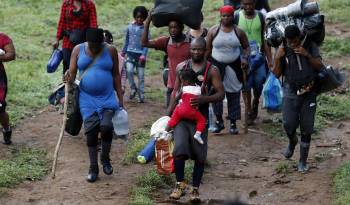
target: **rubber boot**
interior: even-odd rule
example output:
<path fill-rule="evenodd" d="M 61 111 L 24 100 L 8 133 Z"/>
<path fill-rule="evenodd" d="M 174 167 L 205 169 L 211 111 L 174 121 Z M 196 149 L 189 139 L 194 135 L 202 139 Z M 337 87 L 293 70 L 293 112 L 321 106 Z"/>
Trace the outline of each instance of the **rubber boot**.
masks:
<path fill-rule="evenodd" d="M 107 175 L 111 175 L 113 172 L 113 167 L 111 166 L 109 154 L 110 154 L 111 144 L 113 142 L 109 141 L 106 141 L 102 140 L 102 145 L 101 158 L 101 162 L 103 166 L 103 172 Z"/>
<path fill-rule="evenodd" d="M 4 140 L 3 144 L 8 145 L 12 144 L 11 138 L 12 134 L 12 131 L 10 127 L 9 130 L 5 130 L 5 129 L 2 130 L 3 134 L 3 138 Z"/>
<path fill-rule="evenodd" d="M 88 174 L 86 178 L 87 181 L 90 182 L 95 182 L 97 180 L 99 172 L 98 163 L 98 153 L 97 146 L 93 146 L 95 147 L 88 147 L 89 156 L 90 162 L 90 166 Z"/>
<path fill-rule="evenodd" d="M 252 110 L 251 119 L 254 120 L 257 118 L 258 114 L 259 103 L 259 99 L 255 99 L 255 97 L 252 104 Z"/>
<path fill-rule="evenodd" d="M 310 143 L 301 142 L 300 145 L 300 158 L 298 166 L 298 171 L 304 173 L 308 171 L 309 169 L 309 167 L 307 165 L 307 160 L 309 152 L 310 144 Z"/>
<path fill-rule="evenodd" d="M 286 159 L 290 159 L 293 155 L 294 154 L 295 146 L 297 145 L 298 141 L 298 139 L 295 134 L 293 135 L 288 137 L 289 139 L 289 144 L 288 146 L 283 153 L 283 155 L 284 155 Z"/>

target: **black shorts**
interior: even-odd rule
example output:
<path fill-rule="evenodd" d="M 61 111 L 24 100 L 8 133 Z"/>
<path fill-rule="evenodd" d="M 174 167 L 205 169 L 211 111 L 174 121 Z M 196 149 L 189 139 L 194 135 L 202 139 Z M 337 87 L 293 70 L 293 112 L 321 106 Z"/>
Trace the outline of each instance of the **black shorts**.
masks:
<path fill-rule="evenodd" d="M 112 119 L 114 115 L 114 111 L 110 109 L 105 109 L 104 111 L 103 109 L 102 119 L 100 119 L 97 113 L 95 113 L 89 117 L 84 121 L 84 129 L 86 135 L 90 131 L 97 126 L 101 127 L 102 126 L 106 127 L 112 130 L 113 130 L 113 126 Z"/>
<path fill-rule="evenodd" d="M 173 155 L 176 159 L 177 156 L 186 156 L 186 159 L 191 158 L 189 159 L 200 161 L 205 161 L 207 157 L 207 150 L 208 146 L 207 142 L 208 134 L 208 129 L 207 129 L 203 132 L 201 136 L 204 142 L 204 144 L 199 144 L 193 137 L 196 131 L 196 123 L 192 121 L 180 121 L 177 125 L 174 130 L 174 148 Z"/>

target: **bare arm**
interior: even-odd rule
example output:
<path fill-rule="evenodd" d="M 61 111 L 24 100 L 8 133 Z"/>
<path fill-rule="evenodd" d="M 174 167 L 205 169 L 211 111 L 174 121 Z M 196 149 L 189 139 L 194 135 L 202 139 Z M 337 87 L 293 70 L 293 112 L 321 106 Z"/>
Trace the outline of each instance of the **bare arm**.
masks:
<path fill-rule="evenodd" d="M 167 109 L 167 115 L 170 116 L 171 116 L 172 113 L 175 108 L 176 104 L 176 93 L 180 90 L 181 86 L 180 81 L 180 77 L 179 75 L 181 68 L 178 66 L 176 73 L 176 78 L 173 91 L 170 97 L 169 105 Z"/>
<path fill-rule="evenodd" d="M 315 58 L 311 56 L 309 56 L 308 59 L 311 65 L 316 71 L 320 71 L 324 66 L 321 59 L 319 58 Z"/>
<path fill-rule="evenodd" d="M 324 66 L 320 57 L 318 56 L 314 56 L 309 52 L 301 46 L 298 46 L 300 47 L 294 49 L 294 52 L 297 54 L 299 54 L 306 57 L 308 60 L 310 64 L 316 71 L 320 71 Z M 318 53 L 318 48 L 317 51 Z"/>
<path fill-rule="evenodd" d="M 241 62 L 241 66 L 244 70 L 248 69 L 248 59 L 250 52 L 250 48 L 248 38 L 244 31 L 239 28 L 236 25 L 235 27 L 236 31 L 242 47 L 243 53 L 243 58 Z"/>
<path fill-rule="evenodd" d="M 207 42 L 206 46 L 207 44 L 205 56 L 208 60 L 209 57 L 211 57 L 213 42 L 214 38 L 214 34 L 217 32 L 218 26 L 219 25 L 216 25 L 211 28 L 210 29 L 207 35 L 206 42 Z"/>
<path fill-rule="evenodd" d="M 149 40 L 149 29 L 151 21 L 152 11 L 153 11 L 152 9 L 149 13 L 148 17 L 147 18 L 144 23 L 145 24 L 144 27 L 144 31 L 141 37 L 141 43 L 142 47 L 149 48 L 157 48 L 157 46 L 155 42 L 156 41 L 153 41 Z"/>
<path fill-rule="evenodd" d="M 114 89 L 116 90 L 119 101 L 119 105 L 122 107 L 124 107 L 123 102 L 123 98 L 121 82 L 121 77 L 119 71 L 118 50 L 113 46 L 109 45 L 109 51 L 112 57 L 113 63 L 113 77 Z"/>
<path fill-rule="evenodd" d="M 6 62 L 10 61 L 15 60 L 16 57 L 15 48 L 12 42 L 8 44 L 4 47 L 5 54 L 4 55 L 0 55 L 0 62 Z"/>
<path fill-rule="evenodd" d="M 245 32 L 236 26 L 235 28 L 237 32 L 238 37 L 240 41 L 243 51 L 243 55 L 244 57 L 248 57 L 250 53 L 249 41 L 247 36 Z"/>
<path fill-rule="evenodd" d="M 273 65 L 272 71 L 277 78 L 279 78 L 282 74 L 282 72 L 281 63 L 285 55 L 285 51 L 284 47 L 280 46 L 277 51 L 275 57 L 275 59 Z"/>

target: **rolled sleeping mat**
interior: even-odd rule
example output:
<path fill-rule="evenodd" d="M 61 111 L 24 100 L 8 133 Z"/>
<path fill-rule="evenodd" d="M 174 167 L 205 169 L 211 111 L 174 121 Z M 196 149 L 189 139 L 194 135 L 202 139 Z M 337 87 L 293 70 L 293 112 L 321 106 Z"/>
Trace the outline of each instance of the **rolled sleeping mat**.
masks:
<path fill-rule="evenodd" d="M 275 20 L 278 19 L 282 19 L 286 17 L 291 17 L 306 16 L 315 14 L 319 13 L 319 7 L 317 2 L 313 2 L 307 3 L 304 1 L 299 0 L 285 7 L 282 7 L 274 10 L 267 13 L 266 16 L 267 21 Z"/>
<path fill-rule="evenodd" d="M 137 157 L 138 162 L 142 164 L 146 164 L 147 163 L 153 159 L 155 155 L 155 147 L 156 139 L 152 137 L 149 142 L 139 154 Z"/>

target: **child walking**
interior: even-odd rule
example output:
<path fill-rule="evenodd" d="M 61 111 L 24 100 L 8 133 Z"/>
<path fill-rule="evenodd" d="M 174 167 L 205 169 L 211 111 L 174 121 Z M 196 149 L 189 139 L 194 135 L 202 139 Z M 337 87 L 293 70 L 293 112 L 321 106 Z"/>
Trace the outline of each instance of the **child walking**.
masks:
<path fill-rule="evenodd" d="M 147 9 L 143 6 L 136 6 L 133 12 L 134 22 L 129 24 L 126 31 L 125 41 L 122 53 L 123 58 L 126 54 L 126 60 L 127 76 L 131 90 L 130 95 L 130 99 L 133 99 L 138 92 L 138 98 L 139 96 L 138 103 L 144 103 L 144 71 L 148 49 L 141 46 L 141 37 L 144 30 L 144 22 L 148 15 Z M 137 69 L 138 81 L 138 88 L 135 83 L 134 78 L 135 69 Z"/>

